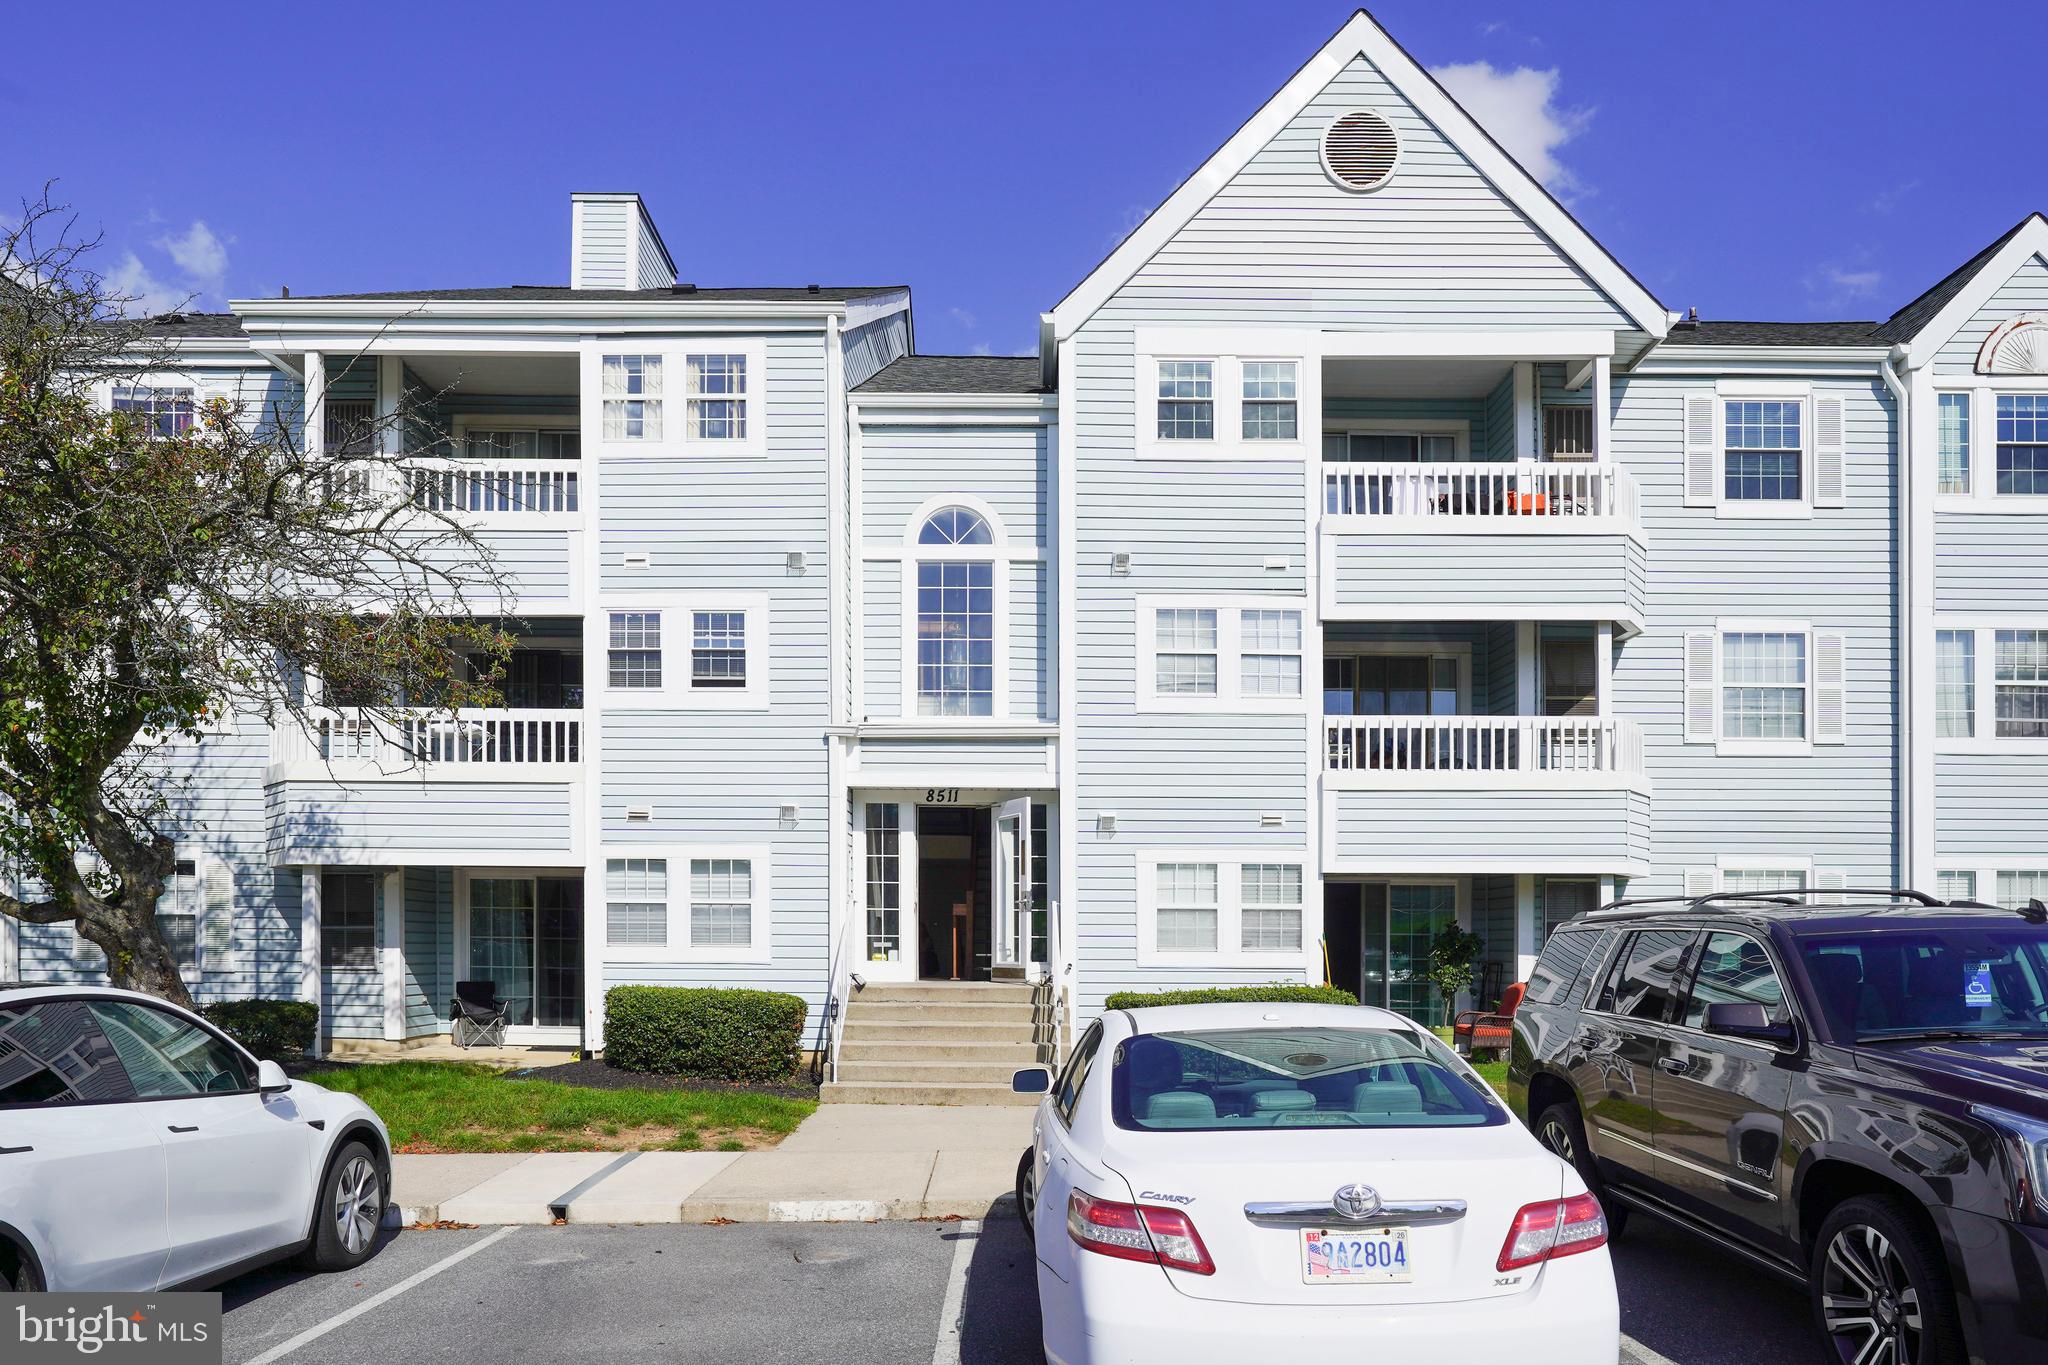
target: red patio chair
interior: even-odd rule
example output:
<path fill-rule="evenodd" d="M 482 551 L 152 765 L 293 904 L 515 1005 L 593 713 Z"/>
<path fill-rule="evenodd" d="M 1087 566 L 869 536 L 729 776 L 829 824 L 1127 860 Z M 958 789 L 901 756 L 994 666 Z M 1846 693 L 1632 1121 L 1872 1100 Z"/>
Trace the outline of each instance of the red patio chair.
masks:
<path fill-rule="evenodd" d="M 1504 990 L 1495 1011 L 1465 1011 L 1456 1016 L 1453 1025 L 1454 1042 L 1462 1045 L 1468 1053 L 1486 1050 L 1505 1050 L 1510 1042 L 1512 1018 L 1526 991 L 1526 983 L 1515 982 Z"/>

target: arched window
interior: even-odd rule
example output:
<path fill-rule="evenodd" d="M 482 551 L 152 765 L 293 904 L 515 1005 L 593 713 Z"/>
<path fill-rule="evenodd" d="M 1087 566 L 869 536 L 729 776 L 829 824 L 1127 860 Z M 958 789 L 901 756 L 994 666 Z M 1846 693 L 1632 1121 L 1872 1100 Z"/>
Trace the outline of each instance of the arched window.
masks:
<path fill-rule="evenodd" d="M 988 515 L 964 505 L 947 505 L 927 515 L 917 527 L 913 568 L 916 616 L 913 688 L 917 716 L 987 717 L 997 714 L 1000 604 L 996 590 L 1001 543 Z"/>
<path fill-rule="evenodd" d="M 987 520 L 969 508 L 955 506 L 941 509 L 926 520 L 919 532 L 918 543 L 923 546 L 964 545 L 992 545 L 993 539 Z"/>

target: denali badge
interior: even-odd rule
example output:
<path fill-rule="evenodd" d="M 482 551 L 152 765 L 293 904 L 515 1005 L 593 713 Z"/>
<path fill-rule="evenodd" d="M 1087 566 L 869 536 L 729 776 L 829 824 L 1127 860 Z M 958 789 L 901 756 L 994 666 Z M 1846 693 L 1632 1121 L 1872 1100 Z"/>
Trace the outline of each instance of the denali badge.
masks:
<path fill-rule="evenodd" d="M 1362 1220 L 1370 1217 L 1379 1211 L 1382 1201 L 1377 1191 L 1369 1185 L 1354 1182 L 1340 1187 L 1332 1197 L 1332 1204 L 1336 1213 L 1347 1219 Z"/>

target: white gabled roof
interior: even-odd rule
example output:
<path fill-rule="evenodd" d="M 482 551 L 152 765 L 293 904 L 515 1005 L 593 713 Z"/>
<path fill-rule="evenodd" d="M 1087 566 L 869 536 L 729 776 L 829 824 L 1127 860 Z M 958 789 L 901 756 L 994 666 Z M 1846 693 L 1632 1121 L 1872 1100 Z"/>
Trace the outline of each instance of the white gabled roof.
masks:
<path fill-rule="evenodd" d="M 1661 339 L 1674 317 L 1444 90 L 1365 10 L 1360 10 L 1256 113 L 1047 315 L 1056 339 L 1069 336 L 1109 300 L 1351 62 L 1361 56 L 1375 66 L 1495 187 L 1593 281 L 1643 332 Z"/>

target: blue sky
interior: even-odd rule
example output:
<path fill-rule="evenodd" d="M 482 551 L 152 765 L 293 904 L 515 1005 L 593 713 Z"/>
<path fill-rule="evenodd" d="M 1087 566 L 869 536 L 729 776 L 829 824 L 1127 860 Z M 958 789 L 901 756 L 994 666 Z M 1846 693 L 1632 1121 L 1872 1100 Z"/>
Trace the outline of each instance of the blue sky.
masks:
<path fill-rule="evenodd" d="M 80 38 L 80 11 L 39 4 L 9 22 L 15 51 L 56 55 L 0 69 L 0 198 L 19 199 L 47 180 L 106 241 L 100 268 L 152 297 L 235 297 L 566 280 L 569 191 L 636 188 L 648 199 L 684 278 L 703 284 L 908 283 L 915 288 L 920 350 L 1020 352 L 1034 347 L 1036 320 L 1282 82 L 1350 13 L 1339 4 L 1140 0 L 1111 4 L 549 5 L 510 0 L 488 5 L 228 6 L 101 3 L 82 14 L 120 42 L 102 59 Z M 1387 0 L 1374 13 L 1428 67 L 1462 67 L 1453 86 L 1667 305 L 1715 318 L 1882 318 L 2048 198 L 2040 150 L 2048 9 L 2034 0 L 1975 7 L 1949 30 L 1925 3 L 1464 3 Z"/>

